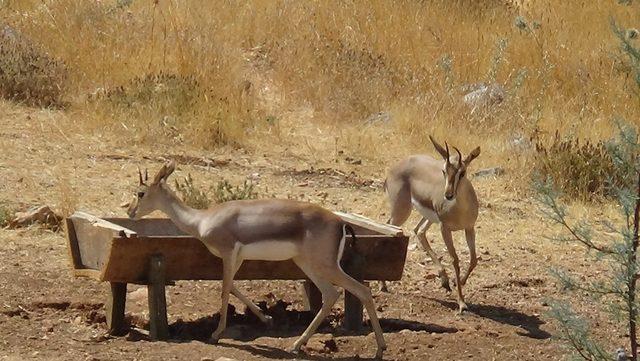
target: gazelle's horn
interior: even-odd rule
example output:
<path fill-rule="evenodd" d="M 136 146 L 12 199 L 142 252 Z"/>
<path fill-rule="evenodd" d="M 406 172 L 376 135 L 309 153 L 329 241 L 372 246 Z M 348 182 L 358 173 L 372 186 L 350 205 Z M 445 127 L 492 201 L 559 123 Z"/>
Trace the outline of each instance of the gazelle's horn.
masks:
<path fill-rule="evenodd" d="M 145 168 L 145 181 L 148 181 L 149 177 L 148 176 L 148 169 Z"/>
<path fill-rule="evenodd" d="M 142 185 L 144 184 L 142 173 L 139 167 L 138 168 L 139 180 L 139 184 Z"/>
<path fill-rule="evenodd" d="M 448 144 L 445 140 L 446 154 L 446 163 L 449 164 L 450 164 L 450 151 L 449 149 Z"/>
<path fill-rule="evenodd" d="M 462 165 L 462 156 L 460 151 L 454 146 L 453 148 L 455 149 L 458 154 L 458 166 L 461 167 Z"/>

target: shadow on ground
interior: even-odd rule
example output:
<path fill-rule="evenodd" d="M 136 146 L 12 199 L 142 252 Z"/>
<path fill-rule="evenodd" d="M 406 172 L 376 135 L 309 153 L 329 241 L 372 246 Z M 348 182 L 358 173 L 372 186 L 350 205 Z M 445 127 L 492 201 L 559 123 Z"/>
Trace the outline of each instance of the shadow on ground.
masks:
<path fill-rule="evenodd" d="M 472 313 L 480 317 L 492 320 L 496 322 L 521 328 L 524 331 L 518 331 L 517 334 L 523 336 L 535 339 L 548 339 L 553 336 L 539 327 L 546 323 L 537 316 L 525 314 L 517 310 L 508 308 L 503 306 L 491 305 L 468 304 L 468 312 Z M 452 310 L 458 310 L 458 305 L 456 302 L 433 299 L 431 299 Z"/>
<path fill-rule="evenodd" d="M 290 304 L 283 301 L 279 301 L 268 308 L 264 302 L 258 304 L 265 313 L 273 318 L 274 324 L 270 327 L 264 324 L 254 315 L 246 310 L 243 314 L 237 313 L 234 307 L 230 304 L 227 319 L 227 329 L 223 335 L 222 340 L 229 339 L 246 342 L 261 337 L 283 338 L 300 336 L 316 315 L 308 311 L 301 311 L 289 309 Z M 186 321 L 180 319 L 168 326 L 171 340 L 177 342 L 182 342 L 194 340 L 207 342 L 218 323 L 219 314 Z M 456 328 L 409 320 L 390 318 L 381 318 L 380 323 L 384 332 L 389 333 L 398 332 L 405 329 L 413 331 L 425 331 L 429 333 L 454 333 L 460 331 Z M 335 336 L 358 335 L 366 335 L 373 331 L 368 322 L 358 331 L 347 330 L 341 327 L 343 316 L 341 312 L 333 311 L 318 329 L 318 333 L 331 334 Z M 136 318 L 131 320 L 132 327 L 127 338 L 133 341 L 149 338 L 135 329 L 148 329 L 148 321 Z"/>

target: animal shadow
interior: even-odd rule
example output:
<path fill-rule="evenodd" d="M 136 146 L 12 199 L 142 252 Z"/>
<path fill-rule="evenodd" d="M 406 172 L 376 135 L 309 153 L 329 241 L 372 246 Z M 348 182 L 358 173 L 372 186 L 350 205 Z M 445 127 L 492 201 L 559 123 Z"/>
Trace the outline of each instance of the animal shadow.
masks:
<path fill-rule="evenodd" d="M 478 316 L 492 320 L 500 323 L 520 327 L 523 331 L 517 331 L 518 335 L 535 339 L 548 339 L 553 336 L 539 327 L 546 323 L 537 316 L 525 314 L 517 310 L 508 308 L 503 306 L 491 305 L 468 304 L 468 311 Z M 433 299 L 431 299 L 453 310 L 458 310 L 458 305 L 456 302 Z"/>

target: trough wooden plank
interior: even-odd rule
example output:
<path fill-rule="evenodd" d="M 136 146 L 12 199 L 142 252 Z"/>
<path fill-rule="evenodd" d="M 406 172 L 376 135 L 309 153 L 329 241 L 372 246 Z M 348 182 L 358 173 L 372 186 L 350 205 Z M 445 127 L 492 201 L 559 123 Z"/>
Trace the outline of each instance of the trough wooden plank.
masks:
<path fill-rule="evenodd" d="M 70 217 L 78 219 L 83 219 L 89 222 L 94 226 L 112 230 L 118 234 L 127 237 L 133 237 L 137 236 L 136 232 L 130 229 L 106 220 L 81 211 L 77 211 Z"/>
<path fill-rule="evenodd" d="M 113 230 L 100 227 L 94 227 L 92 223 L 85 218 L 73 216 L 69 218 L 72 223 L 73 234 L 69 233 L 69 246 L 72 252 L 77 252 L 79 258 L 73 263 L 76 270 L 90 269 L 95 270 L 102 270 L 109 256 L 111 247 L 112 240 L 116 235 Z"/>
<path fill-rule="evenodd" d="M 199 240 L 189 237 L 138 237 L 136 238 L 114 238 L 108 262 L 104 266 L 102 280 L 145 284 L 147 282 L 146 261 L 153 254 L 162 254 L 165 258 L 167 280 L 222 280 L 222 263 L 220 259 L 209 252 Z M 363 280 L 399 280 L 402 274 L 406 254 L 407 238 L 376 235 L 360 236 L 354 247 L 364 258 L 365 267 L 363 273 Z M 272 262 L 268 261 L 245 261 L 234 279 L 243 280 L 273 280 L 277 279 L 290 280 L 306 279 L 304 273 L 291 261 Z"/>
<path fill-rule="evenodd" d="M 402 229 L 398 227 L 393 225 L 380 223 L 363 216 L 355 214 L 349 213 L 345 213 L 337 211 L 332 212 L 337 215 L 346 222 L 362 227 L 370 229 L 379 232 L 379 233 L 394 236 L 399 236 L 403 235 Z"/>
<path fill-rule="evenodd" d="M 66 218 L 66 226 L 68 242 L 68 248 L 71 260 L 72 265 L 74 270 L 82 268 L 82 263 L 78 240 L 73 222 L 70 218 Z"/>

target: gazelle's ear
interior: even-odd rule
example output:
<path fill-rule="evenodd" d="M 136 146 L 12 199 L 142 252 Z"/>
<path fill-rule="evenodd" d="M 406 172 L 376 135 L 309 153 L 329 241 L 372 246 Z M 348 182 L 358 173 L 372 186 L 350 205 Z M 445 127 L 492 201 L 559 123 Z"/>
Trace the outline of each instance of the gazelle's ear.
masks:
<path fill-rule="evenodd" d="M 470 152 L 464 160 L 464 164 L 467 165 L 476 158 L 480 155 L 480 147 L 476 147 L 472 152 Z"/>
<path fill-rule="evenodd" d="M 430 135 L 429 136 L 429 137 L 436 150 L 443 158 L 444 159 L 448 161 L 449 157 L 449 155 L 447 151 Z"/>
<path fill-rule="evenodd" d="M 169 161 L 163 165 L 154 178 L 153 184 L 157 184 L 166 180 L 174 171 L 176 166 L 174 161 Z"/>

